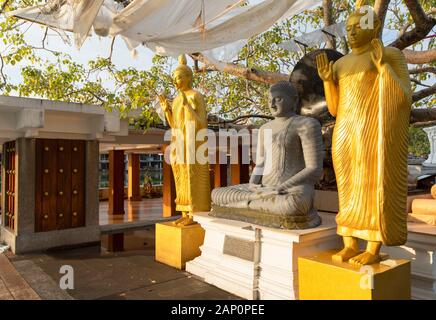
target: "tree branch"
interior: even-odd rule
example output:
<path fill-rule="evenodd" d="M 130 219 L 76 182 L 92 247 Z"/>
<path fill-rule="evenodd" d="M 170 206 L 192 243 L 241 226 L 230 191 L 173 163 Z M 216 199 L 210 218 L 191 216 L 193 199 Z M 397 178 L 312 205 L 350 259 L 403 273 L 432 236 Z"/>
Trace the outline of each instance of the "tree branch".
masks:
<path fill-rule="evenodd" d="M 436 74 L 436 67 L 421 67 L 423 68 L 418 68 L 410 70 L 409 69 L 409 74 L 415 74 L 428 73 L 432 73 Z"/>
<path fill-rule="evenodd" d="M 433 121 L 418 122 L 411 124 L 415 127 L 427 127 L 436 125 L 436 120 L 431 120 Z"/>
<path fill-rule="evenodd" d="M 4 12 L 6 8 L 6 7 L 10 1 L 11 0 L 5 0 L 2 5 L 0 9 L 0 14 Z"/>
<path fill-rule="evenodd" d="M 412 109 L 411 114 L 410 123 L 412 124 L 421 122 L 436 121 L 436 108 L 419 108 L 421 109 L 414 108 L 416 109 Z"/>
<path fill-rule="evenodd" d="M 410 12 L 415 23 L 415 28 L 412 30 L 403 34 L 403 35 L 391 44 L 390 46 L 396 47 L 402 50 L 420 41 L 425 38 L 436 24 L 436 19 L 433 18 L 425 13 L 419 1 L 420 0 L 404 0 L 404 1 Z"/>
<path fill-rule="evenodd" d="M 412 78 L 411 77 L 410 81 L 420 86 L 427 87 L 425 88 L 429 88 L 432 86 L 427 85 L 416 79 Z"/>
<path fill-rule="evenodd" d="M 255 118 L 266 119 L 270 120 L 274 119 L 274 117 L 266 115 L 261 115 L 255 114 L 253 115 L 246 115 L 240 116 L 234 119 L 230 120 L 225 120 L 218 117 L 218 122 L 209 122 L 209 124 L 214 125 L 223 124 L 227 124 L 234 123 L 235 124 L 240 121 L 243 120 L 251 118 Z"/>
<path fill-rule="evenodd" d="M 333 16 L 333 7 L 332 0 L 323 0 L 323 14 L 324 26 L 326 27 L 334 24 L 335 20 Z M 327 47 L 328 48 L 335 49 L 336 47 L 336 42 L 334 37 L 328 36 Z"/>
<path fill-rule="evenodd" d="M 6 84 L 7 81 L 3 71 L 5 63 L 4 62 L 3 56 L 0 54 L 1 67 L 0 68 L 0 74 L 2 78 L 3 82 L 3 84 Z"/>
<path fill-rule="evenodd" d="M 206 65 L 209 70 L 210 66 L 217 71 L 222 72 L 242 78 L 267 84 L 273 84 L 282 80 L 289 81 L 289 75 L 280 73 L 277 73 L 259 70 L 252 68 L 245 68 L 238 65 L 221 62 L 205 56 L 199 53 L 190 55 L 195 60 L 197 60 Z"/>
<path fill-rule="evenodd" d="M 422 64 L 431 63 L 435 61 L 436 61 L 436 49 L 433 49 L 425 51 L 416 51 L 408 49 L 406 49 L 402 51 L 405 54 L 407 62 L 410 64 Z"/>
<path fill-rule="evenodd" d="M 430 87 L 414 93 L 413 96 L 413 101 L 416 102 L 418 101 L 434 94 L 436 94 L 436 85 L 434 85 Z"/>
<path fill-rule="evenodd" d="M 114 36 L 111 43 L 109 56 L 108 56 L 107 60 L 112 61 L 112 57 L 113 53 L 114 45 L 116 37 L 117 36 Z"/>
<path fill-rule="evenodd" d="M 375 4 L 374 5 L 374 9 L 381 22 L 381 25 L 384 26 L 387 13 L 390 2 L 390 0 L 376 0 Z"/>
<path fill-rule="evenodd" d="M 45 30 L 44 35 L 42 41 L 42 48 L 46 49 L 45 48 L 45 42 L 47 38 L 48 32 L 48 27 L 46 27 Z"/>

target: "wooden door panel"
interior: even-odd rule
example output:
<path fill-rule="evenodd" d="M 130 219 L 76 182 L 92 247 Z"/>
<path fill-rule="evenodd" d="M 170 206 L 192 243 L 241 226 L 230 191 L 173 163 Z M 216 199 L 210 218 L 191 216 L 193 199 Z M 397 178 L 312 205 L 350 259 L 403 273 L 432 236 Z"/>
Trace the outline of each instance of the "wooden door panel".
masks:
<path fill-rule="evenodd" d="M 67 229 L 74 227 L 80 227 L 85 225 L 85 209 L 84 202 L 85 196 L 84 192 L 85 188 L 85 141 L 46 139 L 37 139 L 36 144 L 36 174 L 35 231 L 38 232 Z"/>
<path fill-rule="evenodd" d="M 57 151 L 56 149 L 58 161 L 57 168 L 57 188 L 58 192 L 57 199 L 57 229 L 64 229 L 71 228 L 72 224 L 71 219 L 71 195 L 72 191 L 71 184 L 72 184 L 71 180 L 72 176 L 71 169 L 71 140 L 58 140 Z"/>
<path fill-rule="evenodd" d="M 76 140 L 72 142 L 72 149 L 71 164 L 73 169 L 72 180 L 72 198 L 71 202 L 72 208 L 72 227 L 78 227 L 85 226 L 85 159 L 85 142 Z"/>
<path fill-rule="evenodd" d="M 16 170 L 15 166 L 16 156 L 16 146 L 15 141 L 11 141 L 4 144 L 3 149 L 5 172 L 5 186 L 3 186 L 5 189 L 5 207 L 4 209 L 5 225 L 11 229 L 15 231 L 15 217 L 16 213 L 15 206 L 15 195 L 16 189 L 15 180 Z"/>

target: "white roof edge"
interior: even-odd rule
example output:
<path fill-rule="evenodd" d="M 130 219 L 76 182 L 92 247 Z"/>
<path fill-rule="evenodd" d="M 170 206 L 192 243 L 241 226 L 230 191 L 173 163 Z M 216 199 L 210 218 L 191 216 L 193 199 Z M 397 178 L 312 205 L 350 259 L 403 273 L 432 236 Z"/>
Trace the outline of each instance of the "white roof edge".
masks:
<path fill-rule="evenodd" d="M 118 111 L 111 112 L 107 111 L 102 107 L 97 105 L 92 105 L 88 104 L 59 101 L 50 100 L 46 99 L 34 98 L 11 96 L 0 95 L 0 113 L 4 107 L 10 107 L 19 111 L 19 109 L 27 108 L 41 110 L 59 111 L 101 115 L 109 115 L 120 116 Z M 141 110 L 133 110 L 128 113 L 127 117 L 134 118 L 141 116 Z"/>

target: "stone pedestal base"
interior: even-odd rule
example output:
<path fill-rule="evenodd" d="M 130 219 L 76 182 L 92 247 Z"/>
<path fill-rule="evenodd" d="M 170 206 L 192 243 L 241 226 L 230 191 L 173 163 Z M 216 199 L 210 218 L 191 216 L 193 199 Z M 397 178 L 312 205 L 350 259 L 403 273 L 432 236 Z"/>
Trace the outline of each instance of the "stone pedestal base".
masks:
<path fill-rule="evenodd" d="M 412 268 L 412 299 L 423 300 L 436 300 L 436 227 L 429 225 L 417 223 L 408 223 L 408 239 L 405 245 L 397 247 L 382 247 L 382 251 L 393 257 L 397 257 L 403 259 L 411 260 Z"/>
<path fill-rule="evenodd" d="M 155 259 L 160 262 L 179 269 L 184 269 L 186 262 L 191 260 L 200 255 L 200 247 L 203 243 L 204 239 L 204 229 L 198 224 L 183 227 L 177 226 L 173 226 L 171 221 L 167 223 L 160 223 L 156 224 L 156 228 Z"/>
<path fill-rule="evenodd" d="M 359 267 L 355 267 L 347 262 L 332 262 L 331 255 L 338 251 L 329 251 L 305 258 L 299 258 L 298 264 L 299 268 L 299 279 L 300 299 L 305 300 L 407 300 L 411 298 L 411 265 L 409 260 L 387 260 L 377 264 Z"/>
<path fill-rule="evenodd" d="M 204 279 L 204 281 L 245 299 L 298 299 L 297 259 L 299 256 L 308 255 L 340 246 L 341 240 L 336 234 L 335 215 L 320 213 L 322 225 L 316 228 L 304 230 L 287 230 L 273 229 L 242 222 L 211 217 L 206 213 L 196 213 L 194 217 L 195 221 L 199 222 L 206 232 L 204 244 L 201 248 L 201 256 L 186 264 L 187 271 Z"/>

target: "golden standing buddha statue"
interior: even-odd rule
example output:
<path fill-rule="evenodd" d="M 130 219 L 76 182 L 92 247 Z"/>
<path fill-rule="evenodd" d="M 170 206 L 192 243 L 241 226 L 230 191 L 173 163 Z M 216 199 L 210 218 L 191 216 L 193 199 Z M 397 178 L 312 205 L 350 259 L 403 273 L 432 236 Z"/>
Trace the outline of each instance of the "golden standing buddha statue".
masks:
<path fill-rule="evenodd" d="M 173 132 L 173 142 L 178 139 L 182 139 L 182 150 L 177 148 L 172 148 L 170 157 L 171 165 L 175 180 L 176 194 L 176 210 L 182 212 L 182 218 L 174 222 L 175 225 L 184 226 L 195 223 L 189 213 L 205 211 L 210 211 L 210 184 L 209 167 L 208 163 L 199 163 L 196 157 L 198 148 L 205 141 L 196 141 L 197 132 L 202 129 L 207 129 L 207 115 L 206 106 L 203 95 L 192 88 L 193 74 L 191 68 L 187 66 L 185 55 L 179 57 L 179 65 L 173 73 L 173 80 L 176 87 L 179 91 L 171 106 L 165 96 L 161 95 L 159 97 L 162 108 L 165 113 L 167 121 Z"/>
<path fill-rule="evenodd" d="M 371 7 L 361 7 L 364 1 L 359 1 L 358 10 L 349 17 L 347 24 L 348 39 L 352 52 L 334 63 L 329 61 L 326 55 L 322 54 L 317 57 L 317 63 L 320 76 L 323 80 L 329 112 L 337 118 L 333 136 L 332 154 L 337 183 L 339 200 L 339 212 L 336 219 L 338 225 L 337 232 L 344 239 L 344 249 L 332 257 L 336 261 L 348 261 L 356 266 L 376 263 L 380 261 L 380 248 L 382 244 L 392 246 L 405 244 L 407 237 L 407 226 L 406 222 L 408 129 L 412 99 L 412 94 L 406 60 L 401 51 L 395 48 L 385 47 L 379 39 L 381 23 Z M 366 251 L 361 253 L 358 246 L 358 238 L 368 241 Z M 373 28 L 368 28 L 364 22 L 368 13 L 374 17 Z"/>

